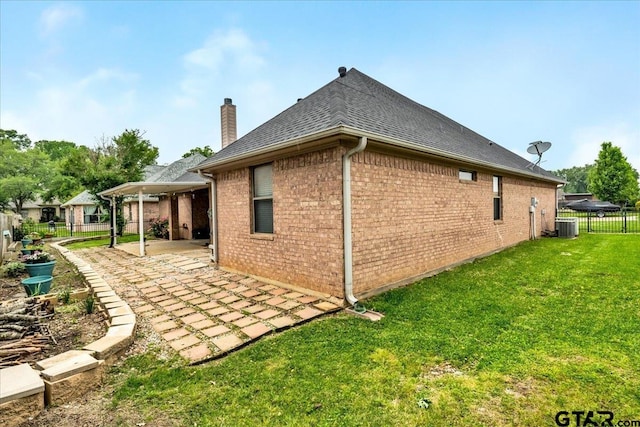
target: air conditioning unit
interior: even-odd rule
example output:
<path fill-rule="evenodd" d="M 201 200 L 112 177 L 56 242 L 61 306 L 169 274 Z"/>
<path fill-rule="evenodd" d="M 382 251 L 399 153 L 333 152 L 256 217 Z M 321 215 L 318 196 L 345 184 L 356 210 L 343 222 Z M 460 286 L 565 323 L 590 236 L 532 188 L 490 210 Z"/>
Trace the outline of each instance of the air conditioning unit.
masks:
<path fill-rule="evenodd" d="M 573 238 L 578 236 L 578 218 L 572 218 L 555 218 L 555 226 L 557 233 L 558 237 L 569 238 Z"/>

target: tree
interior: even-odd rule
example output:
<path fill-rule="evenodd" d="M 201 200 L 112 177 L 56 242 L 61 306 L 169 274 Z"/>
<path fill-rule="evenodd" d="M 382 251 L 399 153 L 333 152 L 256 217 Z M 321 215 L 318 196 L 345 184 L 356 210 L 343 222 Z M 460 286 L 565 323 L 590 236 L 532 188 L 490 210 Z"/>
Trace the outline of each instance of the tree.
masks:
<path fill-rule="evenodd" d="M 25 150 L 31 147 L 32 142 L 31 141 L 26 134 L 18 134 L 16 130 L 6 130 L 0 129 L 0 140 L 6 140 L 10 141 L 16 150 Z"/>
<path fill-rule="evenodd" d="M 197 147 L 193 148 L 184 154 L 183 153 L 182 158 L 186 158 L 191 156 L 195 154 L 201 154 L 206 157 L 208 158 L 214 155 L 215 153 L 212 148 L 208 145 L 207 145 L 203 147 Z"/>
<path fill-rule="evenodd" d="M 633 204 L 640 196 L 640 191 L 638 183 L 639 174 L 629 163 L 619 147 L 613 146 L 612 142 L 603 142 L 598 157 L 595 162 L 595 166 L 591 170 L 589 174 L 589 189 L 598 199 L 612 202 L 618 204 Z"/>
<path fill-rule="evenodd" d="M 46 153 L 52 161 L 57 161 L 69 156 L 77 147 L 75 143 L 66 141 L 57 141 L 41 140 L 34 143 L 34 148 L 38 149 Z"/>
<path fill-rule="evenodd" d="M 562 178 L 567 181 L 567 183 L 562 190 L 566 193 L 584 193 L 588 192 L 589 177 L 589 172 L 593 165 L 587 164 L 581 167 L 579 166 L 553 171 L 555 175 Z"/>
<path fill-rule="evenodd" d="M 34 200 L 37 194 L 43 191 L 46 183 L 51 176 L 51 164 L 47 155 L 38 149 L 31 148 L 31 143 L 26 135 L 18 135 L 16 131 L 1 131 L 0 138 L 0 175 L 0 201 L 5 207 L 10 206 L 17 213 L 21 213 L 25 201 Z M 25 141 L 29 141 L 28 146 Z"/>
<path fill-rule="evenodd" d="M 109 203 L 98 196 L 99 193 L 113 187 L 129 182 L 140 181 L 144 174 L 144 168 L 149 165 L 155 164 L 159 154 L 158 148 L 151 145 L 150 141 L 143 138 L 144 133 L 137 130 L 126 130 L 120 135 L 109 140 L 103 137 L 98 146 L 94 149 L 83 147 L 67 159 L 66 164 L 71 175 L 79 179 L 82 184 L 104 208 L 108 209 Z M 116 197 L 117 221 L 119 225 L 118 233 L 122 235 L 122 227 L 124 223 L 122 212 L 123 197 Z"/>

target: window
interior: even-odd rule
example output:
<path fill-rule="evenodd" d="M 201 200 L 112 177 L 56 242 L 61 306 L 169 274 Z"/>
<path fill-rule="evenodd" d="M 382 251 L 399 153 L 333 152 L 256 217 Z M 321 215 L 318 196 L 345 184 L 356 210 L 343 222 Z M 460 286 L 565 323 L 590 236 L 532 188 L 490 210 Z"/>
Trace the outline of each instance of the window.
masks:
<path fill-rule="evenodd" d="M 84 224 L 97 223 L 101 222 L 102 216 L 102 211 L 100 206 L 83 206 L 84 220 Z"/>
<path fill-rule="evenodd" d="M 493 214 L 494 220 L 502 220 L 502 177 L 498 176 L 493 176 Z"/>
<path fill-rule="evenodd" d="M 253 233 L 273 233 L 273 203 L 272 180 L 272 164 L 268 164 L 253 168 L 252 173 L 253 223 Z"/>
<path fill-rule="evenodd" d="M 477 179 L 477 175 L 475 171 L 471 171 L 460 169 L 459 172 L 459 179 L 462 181 L 476 181 Z"/>

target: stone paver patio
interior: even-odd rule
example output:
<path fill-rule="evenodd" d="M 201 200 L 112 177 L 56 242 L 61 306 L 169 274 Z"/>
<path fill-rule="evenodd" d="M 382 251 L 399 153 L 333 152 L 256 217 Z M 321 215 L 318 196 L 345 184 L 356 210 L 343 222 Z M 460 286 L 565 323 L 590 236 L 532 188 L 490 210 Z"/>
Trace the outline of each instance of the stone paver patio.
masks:
<path fill-rule="evenodd" d="M 252 278 L 223 271 L 215 268 L 207 261 L 208 253 L 202 248 L 187 252 L 158 254 L 153 256 L 139 257 L 121 250 L 100 248 L 73 251 L 80 257 L 90 264 L 95 272 L 108 282 L 121 298 L 127 301 L 136 314 L 147 319 L 155 330 L 183 357 L 194 363 L 219 357 L 265 335 L 340 309 L 339 301 L 328 296 L 315 295 L 300 289 L 294 290 L 258 281 Z"/>

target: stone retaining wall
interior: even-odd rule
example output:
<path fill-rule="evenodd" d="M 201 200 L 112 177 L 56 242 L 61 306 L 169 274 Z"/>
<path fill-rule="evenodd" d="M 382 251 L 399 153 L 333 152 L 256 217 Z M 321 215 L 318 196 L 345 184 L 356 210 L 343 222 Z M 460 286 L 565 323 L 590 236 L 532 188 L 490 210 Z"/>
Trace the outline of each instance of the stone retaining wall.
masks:
<path fill-rule="evenodd" d="M 0 426 L 14 427 L 37 415 L 47 406 L 67 403 L 83 395 L 100 384 L 105 372 L 105 367 L 111 365 L 133 342 L 136 329 L 136 316 L 126 302 L 122 300 L 104 280 L 94 272 L 90 266 L 63 246 L 72 240 L 68 240 L 51 245 L 56 249 L 84 275 L 97 302 L 108 313 L 109 327 L 105 336 L 87 345 L 82 350 L 72 350 L 37 362 L 35 370 L 25 363 L 0 370 Z"/>

